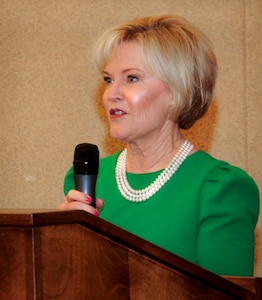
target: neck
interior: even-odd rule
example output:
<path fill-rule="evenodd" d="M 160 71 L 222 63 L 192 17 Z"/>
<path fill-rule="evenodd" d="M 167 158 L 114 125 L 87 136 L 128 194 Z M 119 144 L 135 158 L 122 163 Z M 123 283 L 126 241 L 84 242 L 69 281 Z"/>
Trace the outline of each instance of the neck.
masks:
<path fill-rule="evenodd" d="M 161 138 L 156 140 L 151 143 L 144 143 L 146 142 L 138 143 L 131 143 L 127 145 L 127 154 L 126 171 L 134 173 L 147 173 L 152 172 L 163 169 L 166 167 L 174 156 L 179 150 L 185 140 L 181 133 L 178 132 L 172 136 L 172 138 L 162 140 Z"/>

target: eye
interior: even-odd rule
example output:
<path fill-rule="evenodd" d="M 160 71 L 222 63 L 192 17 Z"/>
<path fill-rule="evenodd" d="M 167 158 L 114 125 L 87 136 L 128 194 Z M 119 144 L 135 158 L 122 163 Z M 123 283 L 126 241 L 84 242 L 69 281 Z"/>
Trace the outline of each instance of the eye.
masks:
<path fill-rule="evenodd" d="M 104 78 L 104 82 L 107 84 L 109 84 L 113 82 L 113 81 L 110 77 L 106 76 Z"/>
<path fill-rule="evenodd" d="M 137 82 L 138 81 L 138 77 L 134 75 L 130 75 L 127 77 L 129 82 Z"/>

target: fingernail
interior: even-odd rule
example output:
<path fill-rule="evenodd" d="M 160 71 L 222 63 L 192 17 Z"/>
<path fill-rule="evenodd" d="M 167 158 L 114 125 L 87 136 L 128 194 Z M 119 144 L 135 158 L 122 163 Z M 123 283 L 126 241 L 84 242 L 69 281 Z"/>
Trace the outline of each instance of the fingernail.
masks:
<path fill-rule="evenodd" d="M 88 204 L 89 202 L 89 205 L 92 201 L 92 198 L 90 196 L 86 196 L 86 199 L 85 199 Z"/>
<path fill-rule="evenodd" d="M 99 214 L 99 211 L 96 210 L 94 214 L 95 216 L 99 216 L 100 212 Z"/>

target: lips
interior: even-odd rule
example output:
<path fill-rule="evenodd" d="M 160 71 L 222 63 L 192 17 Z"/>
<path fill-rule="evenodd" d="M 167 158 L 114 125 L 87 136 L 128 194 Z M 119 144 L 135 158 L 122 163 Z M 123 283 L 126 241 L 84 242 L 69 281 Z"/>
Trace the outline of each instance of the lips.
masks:
<path fill-rule="evenodd" d="M 110 112 L 110 116 L 115 117 L 119 117 L 127 114 L 126 113 L 126 112 L 120 109 L 116 108 L 117 109 L 110 109 L 109 114 Z"/>

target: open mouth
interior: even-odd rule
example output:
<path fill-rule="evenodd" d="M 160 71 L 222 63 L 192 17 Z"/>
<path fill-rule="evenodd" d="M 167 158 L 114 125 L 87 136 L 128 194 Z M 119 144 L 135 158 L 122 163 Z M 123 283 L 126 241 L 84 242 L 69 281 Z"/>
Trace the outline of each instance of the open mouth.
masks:
<path fill-rule="evenodd" d="M 120 109 L 110 109 L 109 113 L 110 113 L 111 116 L 121 116 L 126 114 L 127 113 Z"/>

